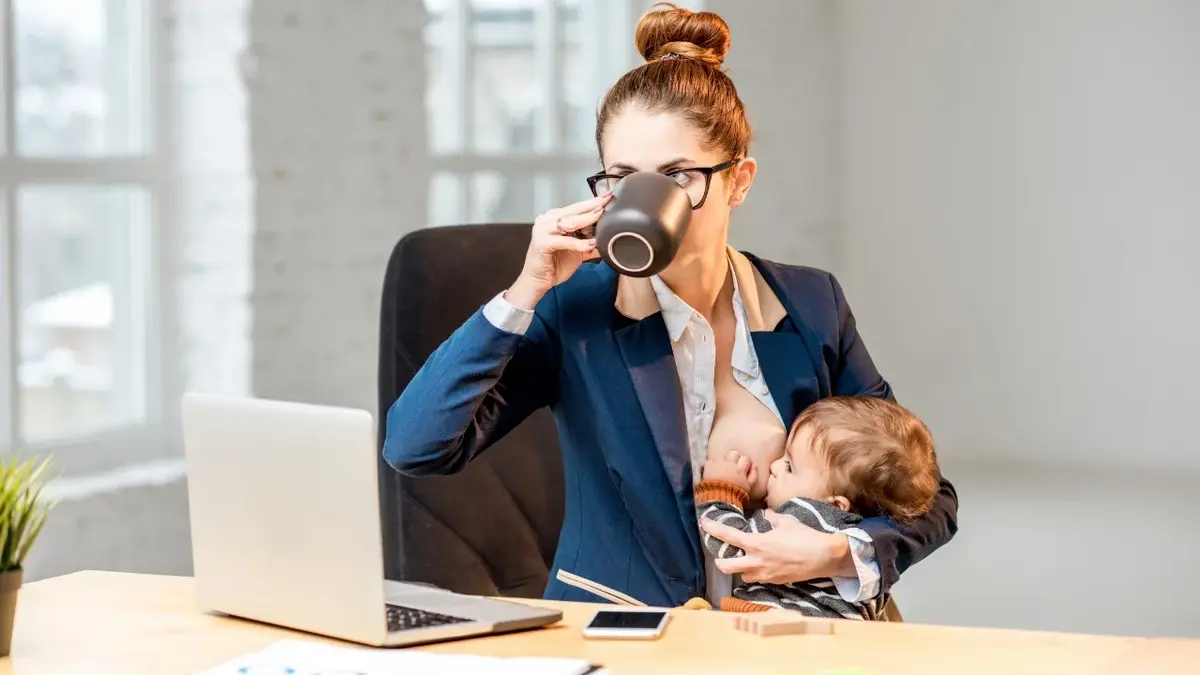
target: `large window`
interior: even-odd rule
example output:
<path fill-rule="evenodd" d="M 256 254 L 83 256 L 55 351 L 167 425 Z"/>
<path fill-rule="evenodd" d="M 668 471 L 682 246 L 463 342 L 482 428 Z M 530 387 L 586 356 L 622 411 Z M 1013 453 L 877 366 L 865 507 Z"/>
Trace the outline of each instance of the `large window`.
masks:
<path fill-rule="evenodd" d="M 152 271 L 159 175 L 156 144 L 149 10 L 155 0 L 0 0 L 0 75 L 3 79 L 0 149 L 0 365 L 0 447 L 28 452 L 54 452 L 68 471 L 91 464 L 112 464 L 111 453 L 136 454 L 158 417 L 153 341 L 157 290 L 147 283 Z"/>
<path fill-rule="evenodd" d="M 430 224 L 441 225 L 474 222 L 530 222 L 538 212 L 590 196 L 583 178 L 598 169 L 593 137 L 596 107 L 602 93 L 633 63 L 632 26 L 648 3 L 643 0 L 425 0 L 431 16 L 426 32 L 428 79 L 427 95 L 429 144 L 437 168 L 430 185 Z"/>

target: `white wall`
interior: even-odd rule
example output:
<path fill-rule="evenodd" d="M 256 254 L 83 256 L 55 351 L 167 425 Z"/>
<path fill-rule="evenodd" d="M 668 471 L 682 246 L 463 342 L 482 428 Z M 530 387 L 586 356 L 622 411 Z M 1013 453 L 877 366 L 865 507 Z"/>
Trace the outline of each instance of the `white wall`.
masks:
<path fill-rule="evenodd" d="M 735 216 L 734 238 L 776 259 L 823 266 L 840 274 L 874 359 L 905 401 L 931 423 L 948 474 L 960 492 L 960 532 L 952 543 L 907 572 L 895 592 L 909 621 L 1143 635 L 1197 635 L 1200 607 L 1184 599 L 1200 580 L 1200 539 L 1177 504 L 1199 488 L 1200 450 L 1191 422 L 1198 405 L 1200 301 L 1200 2 L 1139 2 L 910 0 L 904 3 L 810 0 L 708 1 L 734 28 L 729 64 L 756 127 L 763 172 L 747 206 Z M 1113 581 L 1152 580 L 1155 593 L 1111 593 Z M 802 181 L 774 181 L 785 162 L 802 166 Z M 825 219 L 834 225 L 824 231 L 779 225 Z"/>
<path fill-rule="evenodd" d="M 245 17 L 248 0 L 171 0 L 164 22 L 159 26 L 164 79 L 168 86 L 165 107 L 170 144 L 167 151 L 172 171 L 163 230 L 168 242 L 169 258 L 163 285 L 174 290 L 173 325 L 178 325 L 177 353 L 167 353 L 167 359 L 180 359 L 185 390 L 242 395 L 250 390 L 250 308 L 253 181 L 250 171 L 247 143 L 247 100 L 238 61 L 248 42 Z"/>
<path fill-rule="evenodd" d="M 725 64 L 745 104 L 754 135 L 750 153 L 759 163 L 759 172 L 748 200 L 734 212 L 730 232 L 731 244 L 772 260 L 836 269 L 839 262 L 841 227 L 837 195 L 839 142 L 837 110 L 837 34 L 832 0 L 705 0 L 704 9 L 718 13 L 731 25 L 732 43 Z"/>
<path fill-rule="evenodd" d="M 1006 2 L 925 1 L 902 3 L 838 2 L 841 58 L 845 284 L 874 353 L 904 399 L 929 419 L 947 459 L 1035 459 L 1048 462 L 1108 462 L 1165 468 L 1200 468 L 1195 418 L 1200 396 L 1200 169 L 1200 4 L 1186 0 L 1131 2 L 1013 0 Z"/>
<path fill-rule="evenodd" d="M 425 145 L 425 75 L 422 31 L 427 17 L 421 0 L 358 0 L 348 3 L 320 0 L 252 1 L 247 23 L 252 37 L 246 61 L 252 170 L 256 180 L 253 282 L 253 392 L 260 397 L 375 408 L 380 289 L 387 258 L 402 233 L 425 226 L 428 167 Z"/>

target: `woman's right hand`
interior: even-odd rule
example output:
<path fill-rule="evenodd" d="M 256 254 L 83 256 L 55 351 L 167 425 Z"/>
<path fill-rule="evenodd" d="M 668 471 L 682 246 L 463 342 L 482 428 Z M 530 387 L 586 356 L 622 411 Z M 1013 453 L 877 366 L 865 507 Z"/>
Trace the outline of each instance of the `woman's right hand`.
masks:
<path fill-rule="evenodd" d="M 611 193 L 546 212 L 535 219 L 529 247 L 521 274 L 505 295 L 509 303 L 524 309 L 533 309 L 541 298 L 552 288 L 570 278 L 584 261 L 598 258 L 595 238 L 581 239 L 571 234 L 595 225 L 611 197 Z"/>

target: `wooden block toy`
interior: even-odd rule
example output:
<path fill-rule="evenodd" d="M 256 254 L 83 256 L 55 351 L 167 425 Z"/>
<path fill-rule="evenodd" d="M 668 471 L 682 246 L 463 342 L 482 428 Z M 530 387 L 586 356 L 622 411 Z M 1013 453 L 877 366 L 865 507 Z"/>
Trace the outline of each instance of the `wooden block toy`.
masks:
<path fill-rule="evenodd" d="M 786 610 L 772 610 L 765 612 L 758 612 L 738 614 L 734 616 L 734 630 L 750 633 L 763 637 L 783 635 L 834 635 L 835 620 L 814 618 L 808 617 L 798 612 Z"/>

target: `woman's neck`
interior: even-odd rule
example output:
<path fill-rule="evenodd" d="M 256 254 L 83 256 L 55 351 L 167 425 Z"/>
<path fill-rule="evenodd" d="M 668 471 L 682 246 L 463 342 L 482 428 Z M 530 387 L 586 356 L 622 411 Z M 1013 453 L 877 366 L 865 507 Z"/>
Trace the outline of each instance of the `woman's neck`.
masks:
<path fill-rule="evenodd" d="M 682 260 L 678 260 L 660 274 L 662 281 L 682 300 L 710 321 L 713 317 L 713 311 L 718 302 L 727 283 L 730 269 L 726 251 L 722 248 L 705 255 L 689 256 Z"/>

